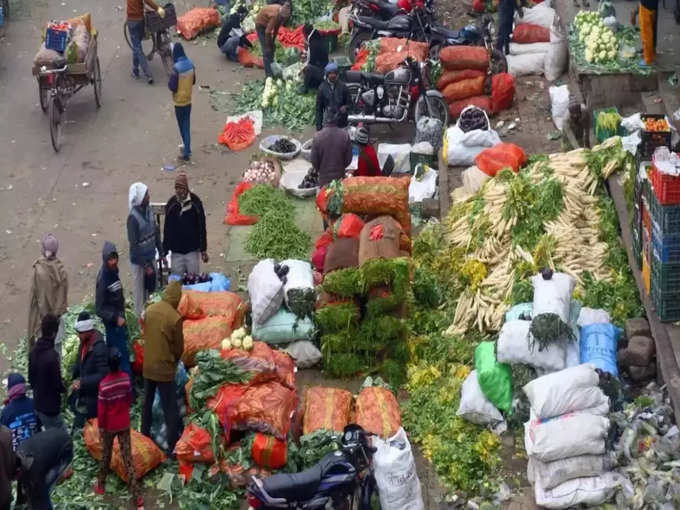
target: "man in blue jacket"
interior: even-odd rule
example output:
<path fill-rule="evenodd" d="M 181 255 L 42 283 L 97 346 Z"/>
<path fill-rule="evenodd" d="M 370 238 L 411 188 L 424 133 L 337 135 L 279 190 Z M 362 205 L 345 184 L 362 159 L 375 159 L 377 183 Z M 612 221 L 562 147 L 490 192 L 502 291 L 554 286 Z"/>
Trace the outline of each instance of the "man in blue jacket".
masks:
<path fill-rule="evenodd" d="M 25 440 L 29 438 L 40 429 L 40 422 L 35 412 L 33 399 L 26 396 L 27 391 L 25 378 L 19 373 L 11 373 L 8 377 L 8 396 L 5 402 L 5 406 L 0 414 L 0 424 L 6 426 L 12 431 L 12 439 L 14 451 Z"/>
<path fill-rule="evenodd" d="M 169 79 L 168 86 L 172 93 L 175 106 L 175 111 L 181 137 L 183 142 L 182 147 L 184 160 L 188 161 L 191 156 L 190 123 L 192 96 L 193 87 L 196 81 L 196 76 L 194 64 L 186 55 L 183 46 L 178 42 L 173 44 L 172 52 L 174 62 L 173 71 Z"/>

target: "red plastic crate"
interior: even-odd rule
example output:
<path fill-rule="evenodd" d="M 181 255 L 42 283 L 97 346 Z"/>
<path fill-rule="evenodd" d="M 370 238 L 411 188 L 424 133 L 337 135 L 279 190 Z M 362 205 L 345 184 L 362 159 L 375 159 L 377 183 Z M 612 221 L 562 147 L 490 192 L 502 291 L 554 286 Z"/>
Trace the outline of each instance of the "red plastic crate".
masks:
<path fill-rule="evenodd" d="M 671 205 L 680 204 L 680 176 L 673 176 L 659 172 L 653 163 L 650 175 L 653 190 L 656 197 L 660 204 L 665 205 Z"/>

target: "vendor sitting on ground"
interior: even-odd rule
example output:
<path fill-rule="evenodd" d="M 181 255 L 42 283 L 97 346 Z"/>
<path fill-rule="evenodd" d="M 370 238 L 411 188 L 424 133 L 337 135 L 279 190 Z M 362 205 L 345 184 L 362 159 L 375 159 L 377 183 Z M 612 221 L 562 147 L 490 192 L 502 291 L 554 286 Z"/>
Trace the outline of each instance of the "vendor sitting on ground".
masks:
<path fill-rule="evenodd" d="M 353 175 L 361 177 L 374 177 L 381 176 L 382 174 L 380 166 L 375 149 L 370 143 L 368 130 L 365 126 L 360 126 L 355 130 L 354 139 L 355 143 L 359 146 L 358 164 L 358 168 L 355 174 Z"/>
<path fill-rule="evenodd" d="M 324 39 L 319 32 L 310 24 L 304 24 L 303 31 L 306 41 L 306 65 L 304 69 L 304 79 L 302 93 L 306 93 L 310 89 L 316 89 L 324 82 L 324 70 L 329 61 L 328 46 L 324 43 Z"/>
<path fill-rule="evenodd" d="M 311 151 L 311 162 L 314 169 L 319 173 L 319 186 L 324 186 L 337 179 L 341 179 L 345 176 L 345 172 L 352 159 L 352 147 L 347 130 L 338 127 L 338 113 L 335 109 L 326 110 L 324 121 L 325 127 L 314 136 Z"/>
<path fill-rule="evenodd" d="M 220 31 L 217 40 L 217 45 L 226 57 L 234 62 L 238 61 L 238 51 L 240 47 L 251 49 L 252 45 L 245 35 L 241 27 L 241 23 L 249 12 L 243 5 L 238 8 L 236 12 L 226 17 Z"/>

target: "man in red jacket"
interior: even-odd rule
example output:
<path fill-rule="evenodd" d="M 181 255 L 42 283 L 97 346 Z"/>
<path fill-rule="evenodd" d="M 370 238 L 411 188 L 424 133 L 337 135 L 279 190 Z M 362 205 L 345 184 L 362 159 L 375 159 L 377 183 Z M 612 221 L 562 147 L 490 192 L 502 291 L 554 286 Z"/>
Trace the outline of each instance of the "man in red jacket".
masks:
<path fill-rule="evenodd" d="M 127 474 L 129 489 L 135 500 L 137 508 L 143 508 L 143 499 L 138 490 L 132 458 L 130 428 L 130 409 L 133 399 L 131 382 L 128 374 L 120 370 L 121 354 L 116 348 L 112 348 L 109 357 L 109 374 L 100 381 L 98 399 L 98 423 L 103 451 L 96 483 L 94 489 L 95 493 L 101 495 L 105 494 L 105 483 L 111 460 L 114 439 L 118 437 L 120 447 Z"/>

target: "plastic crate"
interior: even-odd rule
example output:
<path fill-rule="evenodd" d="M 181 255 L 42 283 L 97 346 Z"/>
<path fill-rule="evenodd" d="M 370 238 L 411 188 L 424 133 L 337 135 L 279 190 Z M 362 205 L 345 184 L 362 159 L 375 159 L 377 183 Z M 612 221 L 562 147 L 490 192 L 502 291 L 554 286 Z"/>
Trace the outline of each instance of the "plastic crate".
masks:
<path fill-rule="evenodd" d="M 670 292 L 664 292 L 657 288 L 652 287 L 651 297 L 657 314 L 662 322 L 674 322 L 680 320 L 680 292 L 676 291 Z"/>
<path fill-rule="evenodd" d="M 651 193 L 649 199 L 650 211 L 653 226 L 656 223 L 656 230 L 665 234 L 680 234 L 680 205 L 664 205 L 660 204 L 655 194 Z"/>
<path fill-rule="evenodd" d="M 680 234 L 666 234 L 656 229 L 655 229 L 652 236 L 653 248 L 654 252 L 661 263 L 680 263 Z"/>
<path fill-rule="evenodd" d="M 620 122 L 617 131 L 601 128 L 598 124 L 597 120 L 600 113 L 607 113 L 612 112 L 619 113 L 617 107 L 610 107 L 597 110 L 594 110 L 593 116 L 594 122 L 594 128 L 596 137 L 601 143 L 610 137 L 618 135 L 622 136 L 625 134 L 625 130 L 621 127 Z"/>
<path fill-rule="evenodd" d="M 680 293 L 680 263 L 662 263 L 659 259 L 655 252 L 651 260 L 651 275 L 652 287 L 657 289 L 661 292 L 668 293 Z"/>
<path fill-rule="evenodd" d="M 642 257 L 641 272 L 643 284 L 646 294 L 650 296 L 651 288 L 651 271 L 650 264 L 648 261 L 649 259 L 643 252 Z"/>
<path fill-rule="evenodd" d="M 67 44 L 69 34 L 67 30 L 60 30 L 48 27 L 46 30 L 45 39 L 45 48 L 53 50 L 62 53 L 65 51 Z"/>
<path fill-rule="evenodd" d="M 634 259 L 638 268 L 641 268 L 642 258 L 642 251 L 641 240 L 639 236 L 639 232 L 636 232 L 634 228 L 632 238 L 632 247 Z"/>
<path fill-rule="evenodd" d="M 651 259 L 653 248 L 652 239 L 652 235 L 648 233 L 645 229 L 642 229 L 641 236 L 641 244 L 642 252 L 643 256 L 646 256 L 648 260 L 652 260 Z"/>
<path fill-rule="evenodd" d="M 652 189 L 660 204 L 665 205 L 671 205 L 680 204 L 680 176 L 676 176 L 665 174 L 659 171 L 654 164 L 651 169 L 650 177 L 652 184 Z"/>
<path fill-rule="evenodd" d="M 165 11 L 165 15 L 162 19 L 156 11 L 146 11 L 145 16 L 146 30 L 151 33 L 159 32 L 171 28 L 177 24 L 176 10 L 173 4 L 166 4 L 163 8 Z"/>
<path fill-rule="evenodd" d="M 642 158 L 651 158 L 654 152 L 657 147 L 665 146 L 670 149 L 671 139 L 671 134 L 670 130 L 666 132 L 650 132 L 643 129 L 641 132 L 641 141 L 639 147 L 639 152 Z M 654 119 L 658 119 L 665 118 L 665 115 L 661 114 L 645 114 L 641 116 L 643 122 L 647 119 L 651 118 Z"/>
<path fill-rule="evenodd" d="M 649 205 L 646 199 L 643 197 L 641 201 L 641 223 L 644 228 L 649 236 L 651 237 L 652 231 L 652 221 L 649 208 Z"/>

